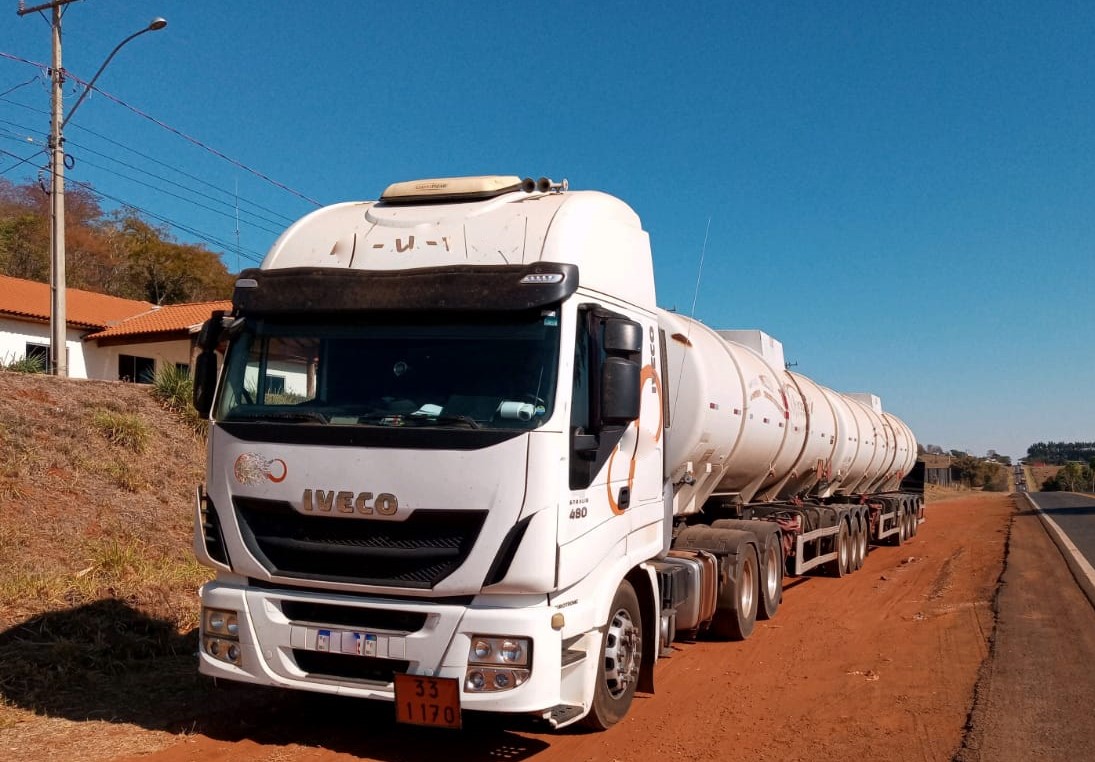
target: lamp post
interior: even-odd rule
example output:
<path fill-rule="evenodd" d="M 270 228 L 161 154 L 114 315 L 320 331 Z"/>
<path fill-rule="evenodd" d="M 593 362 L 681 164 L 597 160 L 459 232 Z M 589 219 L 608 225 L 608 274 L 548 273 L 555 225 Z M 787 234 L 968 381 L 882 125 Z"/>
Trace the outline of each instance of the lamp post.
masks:
<path fill-rule="evenodd" d="M 65 161 L 63 129 L 84 100 L 103 71 L 118 51 L 127 43 L 144 33 L 163 29 L 168 24 L 164 18 L 156 18 L 146 27 L 126 37 L 112 50 L 83 90 L 66 118 L 63 113 L 63 93 L 64 71 L 62 65 L 61 26 L 61 8 L 74 0 L 55 0 L 30 8 L 19 7 L 19 16 L 52 8 L 51 113 L 51 128 L 49 142 L 51 173 L 51 225 L 50 229 L 51 257 L 50 361 L 52 374 L 63 377 L 68 375 L 66 336 L 67 331 L 66 304 L 66 273 L 64 182 Z"/>

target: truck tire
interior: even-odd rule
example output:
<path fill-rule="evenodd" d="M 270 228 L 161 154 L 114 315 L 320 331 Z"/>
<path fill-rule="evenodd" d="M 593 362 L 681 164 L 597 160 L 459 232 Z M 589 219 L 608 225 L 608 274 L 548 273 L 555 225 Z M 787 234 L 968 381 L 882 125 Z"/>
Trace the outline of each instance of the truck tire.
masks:
<path fill-rule="evenodd" d="M 870 527 L 869 519 L 865 516 L 860 516 L 860 530 L 858 560 L 858 568 L 862 568 L 866 558 L 869 553 L 870 543 L 869 539 Z"/>
<path fill-rule="evenodd" d="M 759 564 L 759 605 L 757 615 L 759 619 L 768 620 L 775 616 L 781 601 L 784 563 L 783 550 L 779 533 L 771 533 L 763 543 Z"/>
<path fill-rule="evenodd" d="M 904 510 L 902 506 L 897 509 L 897 516 L 895 520 L 894 526 L 902 530 L 889 536 L 883 540 L 883 543 L 890 546 L 900 546 L 903 541 L 903 530 L 902 528 L 904 520 Z"/>
<path fill-rule="evenodd" d="M 861 539 L 863 530 L 859 515 L 851 517 L 850 524 L 850 545 L 851 543 L 849 573 L 854 572 L 861 568 L 862 563 L 861 554 Z"/>
<path fill-rule="evenodd" d="M 720 640 L 744 640 L 752 633 L 757 616 L 759 587 L 758 580 L 758 563 L 755 545 L 749 543 L 741 546 L 731 562 L 730 558 L 726 561 L 733 564 L 731 579 L 720 589 L 715 613 L 710 626 L 711 634 Z"/>
<path fill-rule="evenodd" d="M 642 658 L 642 626 L 639 602 L 633 587 L 628 581 L 623 580 L 614 597 L 600 651 L 600 659 L 595 691 L 590 712 L 582 719 L 582 724 L 593 730 L 605 730 L 620 721 L 626 714 L 632 702 L 638 682 Z"/>
<path fill-rule="evenodd" d="M 918 534 L 919 518 L 917 507 L 913 506 L 913 510 L 910 514 L 910 523 L 909 536 L 914 537 Z"/>
<path fill-rule="evenodd" d="M 835 545 L 833 549 L 837 554 L 837 558 L 824 565 L 825 572 L 830 576 L 840 578 L 849 573 L 849 560 L 851 544 L 850 533 L 847 521 L 841 518 L 839 531 L 835 536 Z"/>

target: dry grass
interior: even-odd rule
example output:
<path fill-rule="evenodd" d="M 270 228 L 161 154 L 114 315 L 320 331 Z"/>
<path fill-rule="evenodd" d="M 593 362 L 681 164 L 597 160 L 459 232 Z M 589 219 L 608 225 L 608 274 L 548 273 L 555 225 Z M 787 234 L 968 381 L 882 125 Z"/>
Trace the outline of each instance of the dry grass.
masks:
<path fill-rule="evenodd" d="M 204 443 L 200 436 L 151 396 L 147 386 L 61 379 L 0 371 L 0 744 L 5 758 L 46 759 L 64 748 L 64 759 L 98 759 L 81 740 L 88 733 L 110 736 L 122 748 L 147 748 L 157 729 L 172 726 L 176 718 L 193 717 L 208 703 L 209 686 L 196 675 L 197 588 L 210 574 L 192 559 L 193 487 L 203 479 Z M 150 736 L 144 740 L 122 739 L 126 734 Z M 50 737 L 48 755 L 40 738 Z"/>
<path fill-rule="evenodd" d="M 1056 465 L 1035 465 L 1024 467 L 1030 491 L 1040 491 L 1044 482 L 1048 479 L 1056 476 L 1061 467 Z"/>

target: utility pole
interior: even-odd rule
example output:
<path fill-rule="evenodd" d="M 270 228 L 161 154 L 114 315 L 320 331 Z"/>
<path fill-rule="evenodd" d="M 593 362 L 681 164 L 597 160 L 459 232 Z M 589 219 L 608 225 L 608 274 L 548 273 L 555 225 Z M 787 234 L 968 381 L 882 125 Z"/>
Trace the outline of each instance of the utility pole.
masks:
<path fill-rule="evenodd" d="M 168 23 L 162 18 L 155 18 L 144 28 L 128 36 L 116 45 L 84 88 L 67 117 L 63 115 L 63 94 L 64 72 L 62 61 L 61 23 L 62 7 L 78 0 L 55 0 L 29 8 L 20 0 L 17 14 L 23 16 L 48 9 L 52 9 L 51 114 L 51 128 L 49 142 L 51 174 L 51 262 L 50 361 L 52 374 L 63 377 L 68 375 L 66 300 L 66 269 L 64 177 L 65 161 L 63 129 L 87 96 L 97 80 L 117 52 L 127 43 L 139 35 L 165 28 Z"/>
<path fill-rule="evenodd" d="M 17 14 L 22 16 L 48 9 L 52 9 L 51 110 L 51 128 L 49 140 L 50 164 L 51 169 L 50 268 L 51 304 L 50 317 L 50 356 L 51 372 L 58 376 L 68 376 L 66 302 L 64 179 L 65 159 L 62 133 L 64 72 L 62 62 L 61 8 L 74 0 L 55 0 L 27 9 L 21 1 Z"/>

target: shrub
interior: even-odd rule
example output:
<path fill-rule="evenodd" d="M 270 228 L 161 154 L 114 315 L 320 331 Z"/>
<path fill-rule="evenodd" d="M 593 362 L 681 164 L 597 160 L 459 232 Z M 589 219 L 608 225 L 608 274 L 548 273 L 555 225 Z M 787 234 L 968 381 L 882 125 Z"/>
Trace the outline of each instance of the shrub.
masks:
<path fill-rule="evenodd" d="M 152 381 L 152 394 L 165 407 L 179 415 L 187 425 L 199 433 L 204 434 L 207 426 L 206 421 L 200 418 L 193 406 L 193 380 L 188 372 L 170 364 L 161 364 Z"/>
<path fill-rule="evenodd" d="M 148 424 L 137 415 L 100 410 L 93 414 L 91 421 L 93 426 L 108 439 L 111 443 L 139 453 L 144 451 L 150 436 Z"/>
<path fill-rule="evenodd" d="M 40 355 L 32 355 L 19 358 L 10 358 L 6 357 L 0 360 L 0 368 L 13 372 L 39 374 L 47 371 L 45 358 Z"/>

